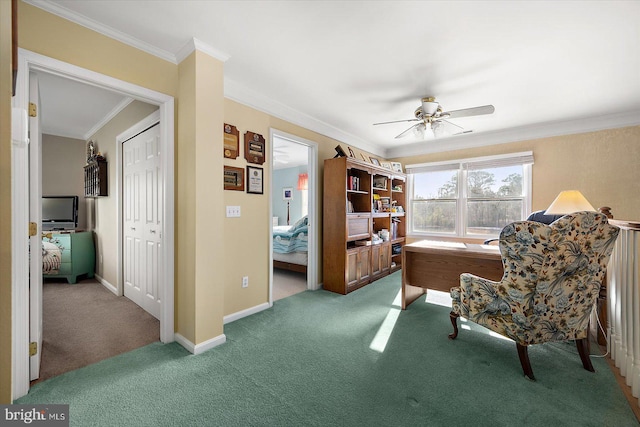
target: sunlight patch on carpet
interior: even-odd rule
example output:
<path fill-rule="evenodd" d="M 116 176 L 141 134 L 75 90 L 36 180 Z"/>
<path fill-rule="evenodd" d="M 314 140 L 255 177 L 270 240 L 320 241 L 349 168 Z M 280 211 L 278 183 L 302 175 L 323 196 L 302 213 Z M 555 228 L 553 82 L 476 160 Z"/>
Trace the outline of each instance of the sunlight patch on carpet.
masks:
<path fill-rule="evenodd" d="M 375 336 L 370 345 L 370 349 L 371 349 L 380 353 L 383 353 L 389 340 L 401 311 L 401 309 L 391 308 L 388 313 L 386 317 Z"/>

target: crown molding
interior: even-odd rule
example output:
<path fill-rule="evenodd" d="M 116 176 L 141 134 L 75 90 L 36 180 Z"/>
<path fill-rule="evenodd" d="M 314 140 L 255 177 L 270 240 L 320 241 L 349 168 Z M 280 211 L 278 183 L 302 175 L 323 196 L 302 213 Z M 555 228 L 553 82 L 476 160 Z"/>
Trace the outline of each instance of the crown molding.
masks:
<path fill-rule="evenodd" d="M 430 140 L 393 148 L 386 149 L 386 158 L 394 158 L 427 154 L 493 145 L 544 138 L 583 133 L 640 125 L 640 110 L 623 113 L 599 116 L 574 120 L 542 123 L 528 126 L 517 127 L 503 130 L 459 135 L 435 140 Z"/>
<path fill-rule="evenodd" d="M 122 101 L 115 106 L 109 113 L 98 122 L 88 131 L 83 135 L 83 139 L 86 141 L 110 121 L 119 113 L 131 103 L 135 100 L 130 97 L 125 97 Z"/>
<path fill-rule="evenodd" d="M 39 8 L 48 12 L 109 37 L 172 63 L 177 64 L 176 55 L 168 51 L 156 47 L 148 43 L 133 37 L 111 27 L 105 25 L 85 16 L 72 11 L 49 0 L 21 0 L 26 3 Z"/>
<path fill-rule="evenodd" d="M 226 62 L 230 57 L 230 55 L 207 44 L 196 38 L 192 38 L 176 53 L 176 57 L 177 63 L 181 62 L 188 56 L 193 52 L 197 50 L 207 54 L 212 57 L 221 61 L 222 62 Z"/>
<path fill-rule="evenodd" d="M 384 157 L 384 150 L 381 146 L 374 145 L 360 138 L 341 130 L 298 110 L 292 108 L 276 101 L 268 97 L 258 93 L 231 79 L 225 77 L 224 84 L 224 96 L 229 99 L 297 125 L 326 136 L 348 145 L 371 153 L 379 156 Z"/>

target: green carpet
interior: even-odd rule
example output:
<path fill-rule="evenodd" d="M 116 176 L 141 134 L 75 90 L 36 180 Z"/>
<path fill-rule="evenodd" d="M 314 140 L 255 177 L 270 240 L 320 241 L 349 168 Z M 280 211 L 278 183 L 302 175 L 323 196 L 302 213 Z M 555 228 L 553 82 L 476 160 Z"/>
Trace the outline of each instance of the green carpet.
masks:
<path fill-rule="evenodd" d="M 323 291 L 308 291 L 276 302 L 270 309 L 224 326 L 228 343 L 194 357 L 177 344 L 153 344 L 37 384 L 18 403 L 69 403 L 71 426 L 516 426 L 630 426 L 638 424 L 605 359 L 593 358 L 596 373 L 585 372 L 572 342 L 533 346 L 529 352 L 537 383 L 524 379 L 514 343 L 488 335 L 482 327 L 468 323 L 472 330 L 462 329 L 454 342 L 446 338 L 451 329 L 447 307 L 426 303 L 422 297 L 403 312 L 393 303 L 401 287 L 399 272 L 346 296 Z"/>

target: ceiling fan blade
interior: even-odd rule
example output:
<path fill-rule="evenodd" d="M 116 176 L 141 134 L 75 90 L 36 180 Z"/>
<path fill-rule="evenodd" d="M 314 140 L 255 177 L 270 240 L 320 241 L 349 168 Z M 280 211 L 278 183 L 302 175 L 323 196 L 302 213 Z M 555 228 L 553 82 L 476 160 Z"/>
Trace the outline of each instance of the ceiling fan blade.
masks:
<path fill-rule="evenodd" d="M 424 135 L 424 131 L 426 128 L 425 123 L 421 122 L 407 129 L 395 137 L 395 139 L 403 138 L 413 132 Z"/>
<path fill-rule="evenodd" d="M 375 123 L 372 125 L 380 125 L 396 123 L 406 122 L 410 122 L 419 121 L 419 119 L 405 119 L 407 120 L 402 120 L 383 122 Z"/>
<path fill-rule="evenodd" d="M 464 109 L 450 111 L 442 114 L 447 116 L 449 118 L 456 118 L 474 116 L 480 115 L 491 114 L 495 111 L 494 105 L 486 105 L 484 106 L 476 107 Z"/>

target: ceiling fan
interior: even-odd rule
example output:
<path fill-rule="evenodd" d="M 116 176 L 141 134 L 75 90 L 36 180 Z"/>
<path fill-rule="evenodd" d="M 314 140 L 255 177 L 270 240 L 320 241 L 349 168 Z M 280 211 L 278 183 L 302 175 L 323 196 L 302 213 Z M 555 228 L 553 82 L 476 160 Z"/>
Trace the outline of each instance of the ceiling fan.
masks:
<path fill-rule="evenodd" d="M 422 139 L 425 139 L 425 132 L 427 128 L 431 129 L 435 137 L 447 135 L 453 135 L 472 132 L 469 130 L 465 131 L 462 127 L 451 122 L 445 119 L 491 114 L 495 111 L 494 105 L 489 105 L 450 111 L 444 111 L 434 97 L 425 97 L 421 99 L 421 105 L 415 110 L 414 114 L 415 118 L 411 119 L 374 123 L 374 125 L 379 125 L 404 122 L 419 122 L 401 133 L 395 137 L 397 139 L 413 134 Z"/>

